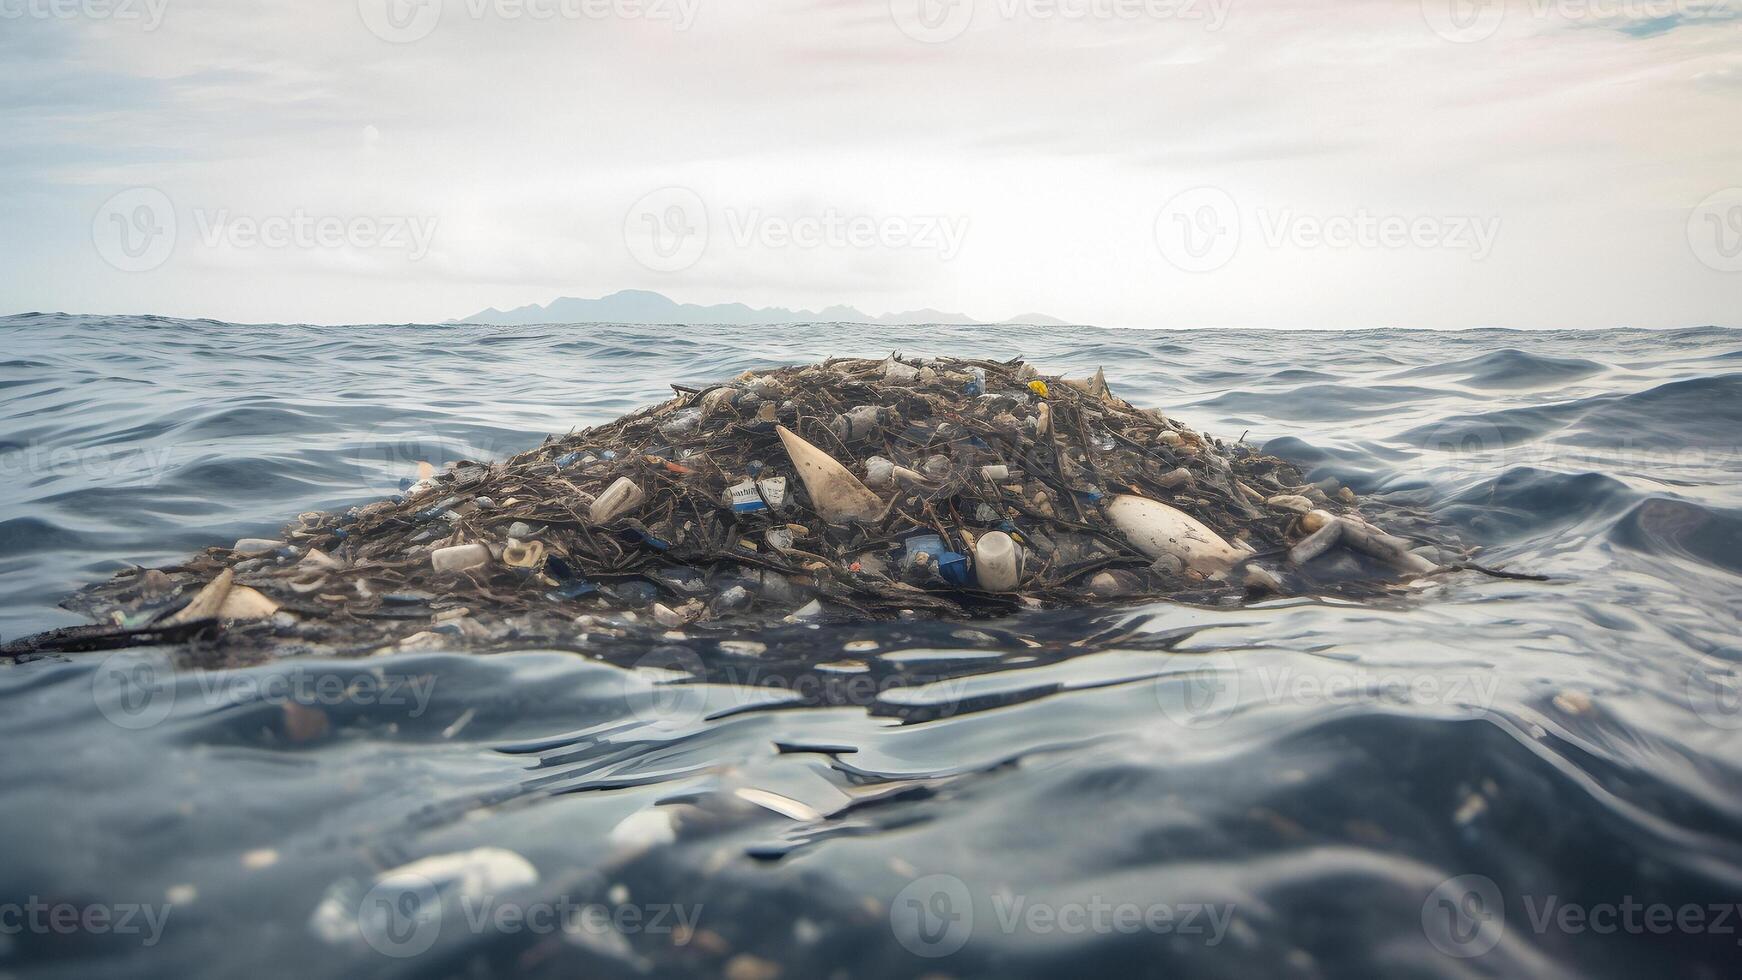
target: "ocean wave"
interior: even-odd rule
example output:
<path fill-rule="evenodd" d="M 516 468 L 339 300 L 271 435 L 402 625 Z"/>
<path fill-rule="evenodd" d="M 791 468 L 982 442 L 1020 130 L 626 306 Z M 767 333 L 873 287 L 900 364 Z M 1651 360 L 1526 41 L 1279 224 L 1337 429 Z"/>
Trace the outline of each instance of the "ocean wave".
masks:
<path fill-rule="evenodd" d="M 81 973 L 523 973 L 528 975 L 721 973 L 740 954 L 783 964 L 784 976 L 1092 971 L 1155 975 L 1720 975 L 1734 963 L 1734 944 L 1710 934 L 1655 940 L 1534 928 L 1539 901 L 1722 903 L 1742 888 L 1742 772 L 1735 763 L 1736 591 L 1742 558 L 1742 454 L 1725 450 L 1742 420 L 1742 336 L 1733 331 L 1311 333 L 808 325 L 674 331 L 626 325 L 319 327 L 42 314 L 0 318 L 4 498 L 0 496 L 0 632 L 8 637 L 73 621 L 55 602 L 128 563 L 159 564 L 274 530 L 301 510 L 339 508 L 393 494 L 419 463 L 500 457 L 703 383 L 819 356 L 1025 355 L 1072 378 L 1104 368 L 1115 394 L 1230 440 L 1238 436 L 1365 495 L 1382 524 L 1393 510 L 1475 547 L 1475 560 L 1549 581 L 1452 573 L 1361 603 L 1305 598 L 1227 608 L 1164 604 L 1034 613 L 972 625 L 900 622 L 597 642 L 594 656 L 534 650 L 486 657 L 395 653 L 338 663 L 304 655 L 225 673 L 183 670 L 147 651 L 100 652 L 0 669 L 0 738 L 31 747 L 0 762 L 14 832 L 0 846 L 13 891 L 109 903 L 178 900 L 162 943 L 150 951 L 0 936 L 9 963 Z M 538 878 L 497 901 L 700 907 L 695 933 L 561 936 L 472 928 L 454 900 L 428 954 L 397 959 L 309 924 L 326 897 L 360 900 L 382 870 L 481 846 L 514 849 Z M 1009 910 L 1027 908 L 1231 909 L 1216 933 L 1049 929 Z M 968 896 L 970 933 L 947 959 L 918 955 L 898 912 L 939 882 Z M 1467 881 L 1487 881 L 1504 904 L 1491 950 L 1465 959 L 1428 918 Z"/>

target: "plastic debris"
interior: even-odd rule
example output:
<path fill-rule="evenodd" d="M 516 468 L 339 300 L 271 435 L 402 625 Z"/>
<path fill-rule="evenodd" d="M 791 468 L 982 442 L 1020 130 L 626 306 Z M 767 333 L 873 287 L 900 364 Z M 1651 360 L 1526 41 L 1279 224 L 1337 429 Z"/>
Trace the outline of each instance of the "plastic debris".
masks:
<path fill-rule="evenodd" d="M 784 426 L 777 426 L 776 430 L 803 482 L 815 508 L 826 520 L 841 523 L 873 520 L 882 509 L 883 502 L 837 461 Z"/>
<path fill-rule="evenodd" d="M 286 541 L 278 539 L 243 538 L 237 541 L 231 550 L 243 555 L 256 556 L 271 553 L 286 547 Z"/>
<path fill-rule="evenodd" d="M 786 481 L 783 476 L 756 481 L 746 481 L 728 488 L 727 495 L 727 505 L 736 513 L 750 513 L 772 509 L 779 510 L 784 506 L 786 499 Z"/>
<path fill-rule="evenodd" d="M 1226 569 L 1240 560 L 1241 554 L 1212 530 L 1186 513 L 1161 502 L 1133 495 L 1122 495 L 1112 501 L 1106 510 L 1113 522 L 1139 549 L 1152 558 L 1171 555 L 1184 561 L 1187 567 L 1206 575 Z"/>
<path fill-rule="evenodd" d="M 262 646 L 287 637 L 359 654 L 405 645 L 578 644 L 584 635 L 642 624 L 675 630 L 731 621 L 1003 616 L 1027 608 L 1135 597 L 1230 603 L 1268 594 L 1374 595 L 1460 559 L 1460 547 L 1427 537 L 1425 522 L 1390 510 L 1385 521 L 1413 520 L 1409 539 L 1386 534 L 1360 508 L 1380 506 L 1334 485 L 1311 485 L 1294 466 L 1242 443 L 1226 444 L 1113 396 L 1101 371 L 1086 383 L 1045 375 L 1021 361 L 884 358 L 756 371 L 704 388 L 676 387 L 676 398 L 494 463 L 464 461 L 419 476 L 420 490 L 331 514 L 301 513 L 279 539 L 245 539 L 166 569 L 132 570 L 76 596 L 71 606 L 103 623 L 24 638 L 0 650 L 172 642 L 197 630 L 257 631 Z M 600 618 L 578 631 L 577 614 Z M 1337 560 L 1316 560 L 1341 544 Z"/>
<path fill-rule="evenodd" d="M 213 580 L 202 588 L 183 608 L 168 619 L 167 624 L 174 625 L 217 617 L 233 584 L 234 574 L 233 569 L 225 568 Z"/>
<path fill-rule="evenodd" d="M 1006 532 L 994 531 L 981 536 L 976 543 L 974 555 L 977 580 L 980 587 L 989 592 L 1013 592 L 1017 590 L 1020 579 L 1020 556 L 1015 543 Z"/>
<path fill-rule="evenodd" d="M 511 536 L 502 553 L 502 562 L 512 568 L 533 569 L 543 564 L 545 557 L 545 549 L 542 543 L 535 540 L 523 542 Z"/>
<path fill-rule="evenodd" d="M 255 589 L 237 585 L 230 589 L 218 611 L 217 615 L 220 620 L 251 620 L 268 618 L 278 611 L 280 605 Z"/>
<path fill-rule="evenodd" d="M 488 548 L 482 544 L 468 544 L 456 545 L 431 552 L 430 561 L 433 568 L 438 572 L 458 572 L 488 564 L 491 558 Z"/>
<path fill-rule="evenodd" d="M 589 515 L 594 523 L 599 524 L 609 523 L 625 513 L 639 506 L 645 498 L 644 492 L 634 481 L 627 477 L 620 477 L 595 499 L 590 508 Z"/>

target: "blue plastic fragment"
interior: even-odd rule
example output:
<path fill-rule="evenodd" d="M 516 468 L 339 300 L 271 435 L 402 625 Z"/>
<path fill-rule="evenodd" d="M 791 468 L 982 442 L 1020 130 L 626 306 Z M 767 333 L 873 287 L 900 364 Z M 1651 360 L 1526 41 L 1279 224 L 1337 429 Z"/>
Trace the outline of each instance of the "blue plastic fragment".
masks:
<path fill-rule="evenodd" d="M 343 540 L 349 537 L 350 533 L 346 528 L 336 528 L 331 532 L 338 540 Z"/>
<path fill-rule="evenodd" d="M 953 551 L 943 551 L 937 555 L 939 572 L 945 581 L 953 585 L 962 586 L 968 584 L 970 563 L 967 556 Z"/>
<path fill-rule="evenodd" d="M 908 538 L 904 541 L 907 561 L 912 561 L 916 555 L 923 553 L 936 556 L 944 551 L 944 547 L 941 537 L 935 534 L 919 535 Z"/>
<path fill-rule="evenodd" d="M 547 594 L 548 598 L 555 600 L 570 600 L 595 593 L 599 590 L 595 584 L 585 579 L 578 579 L 559 586 Z"/>
<path fill-rule="evenodd" d="M 563 455 L 554 460 L 554 464 L 559 468 L 565 468 L 573 464 L 578 461 L 581 455 L 579 452 L 571 452 Z"/>
<path fill-rule="evenodd" d="M 413 483 L 413 481 L 409 478 L 400 478 L 398 489 L 403 492 L 409 490 Z"/>

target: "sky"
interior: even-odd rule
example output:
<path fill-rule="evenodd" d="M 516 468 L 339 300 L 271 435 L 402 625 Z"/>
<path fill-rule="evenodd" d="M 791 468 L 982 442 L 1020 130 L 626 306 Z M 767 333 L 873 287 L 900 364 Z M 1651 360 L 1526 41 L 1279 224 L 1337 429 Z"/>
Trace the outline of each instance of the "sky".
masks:
<path fill-rule="evenodd" d="M 0 312 L 153 313 L 244 322 L 423 322 L 634 287 L 688 302 L 812 308 L 845 303 L 874 314 L 928 307 L 990 320 L 1037 312 L 1077 323 L 1145 327 L 1673 327 L 1742 321 L 1742 0 L 538 0 L 0 0 Z"/>

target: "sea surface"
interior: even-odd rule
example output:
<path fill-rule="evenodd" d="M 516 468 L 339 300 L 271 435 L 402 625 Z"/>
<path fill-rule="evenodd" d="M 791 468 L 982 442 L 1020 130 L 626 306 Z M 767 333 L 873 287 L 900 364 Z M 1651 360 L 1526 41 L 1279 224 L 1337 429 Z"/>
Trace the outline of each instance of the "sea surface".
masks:
<path fill-rule="evenodd" d="M 995 327 L 285 326 L 131 317 L 35 315 L 0 318 L 0 636 L 78 623 L 57 601 L 131 563 L 157 565 L 246 536 L 268 536 L 300 511 L 340 508 L 395 493 L 418 459 L 498 458 L 712 379 L 835 355 L 1025 356 L 1050 373 L 1105 373 L 1115 393 L 1225 439 L 1242 437 L 1363 493 L 1422 508 L 1482 550 L 1480 561 L 1548 581 L 1457 574 L 1378 603 L 1284 599 L 1235 609 L 1156 604 L 967 624 L 797 627 L 727 643 L 675 640 L 636 670 L 577 653 L 403 654 L 199 674 L 146 650 L 0 665 L 0 977 L 353 977 L 722 975 L 739 980 L 866 976 L 1447 977 L 1735 977 L 1742 959 L 1742 333 L 1724 330 L 1561 332 L 1184 332 Z M 782 665 L 765 668 L 759 642 L 782 646 Z"/>

